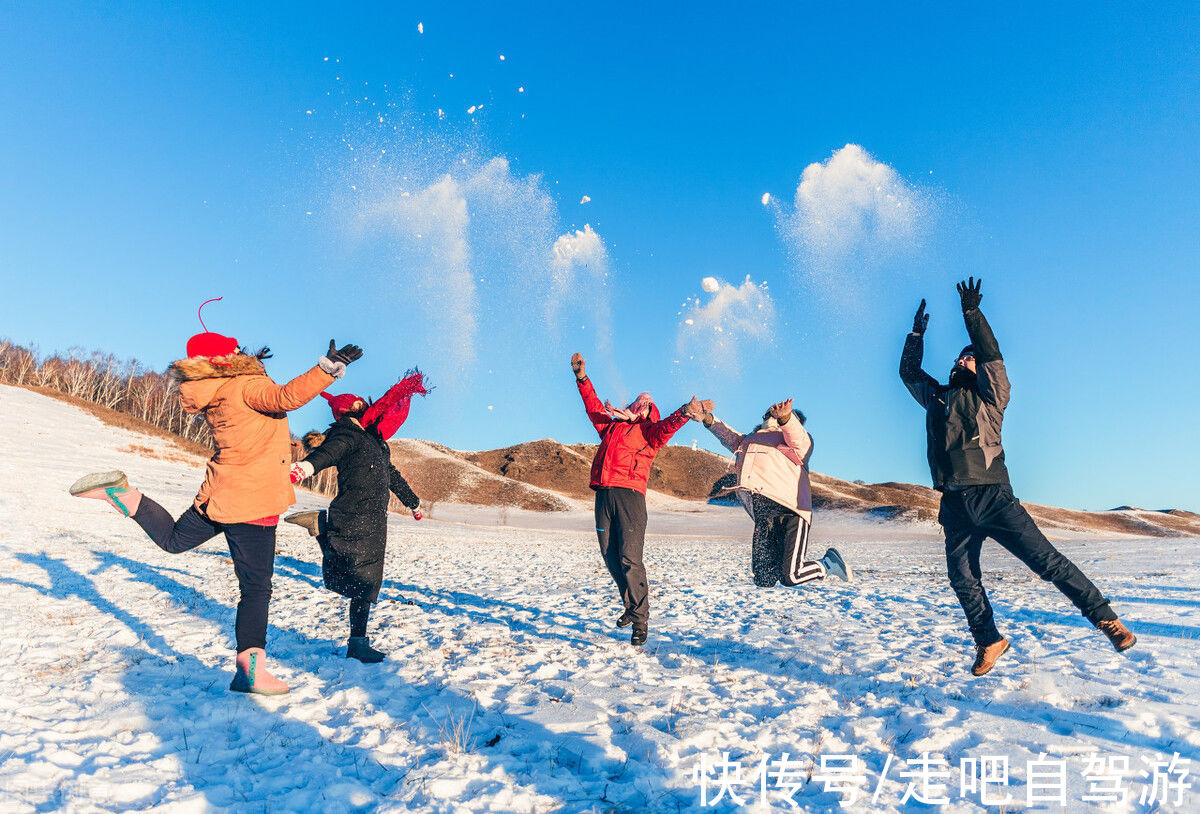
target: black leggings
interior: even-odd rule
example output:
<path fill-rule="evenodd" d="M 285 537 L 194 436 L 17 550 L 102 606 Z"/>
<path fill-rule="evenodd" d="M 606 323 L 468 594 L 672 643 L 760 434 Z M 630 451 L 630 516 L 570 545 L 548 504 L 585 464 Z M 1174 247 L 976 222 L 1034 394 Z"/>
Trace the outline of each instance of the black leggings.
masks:
<path fill-rule="evenodd" d="M 276 527 L 244 523 L 222 524 L 211 520 L 192 506 L 177 521 L 160 505 L 143 495 L 138 510 L 132 517 L 161 549 L 170 553 L 181 553 L 195 548 L 220 533 L 224 533 L 229 547 L 240 589 L 235 625 L 237 652 L 253 648 L 265 648 L 269 603 L 271 598 Z"/>

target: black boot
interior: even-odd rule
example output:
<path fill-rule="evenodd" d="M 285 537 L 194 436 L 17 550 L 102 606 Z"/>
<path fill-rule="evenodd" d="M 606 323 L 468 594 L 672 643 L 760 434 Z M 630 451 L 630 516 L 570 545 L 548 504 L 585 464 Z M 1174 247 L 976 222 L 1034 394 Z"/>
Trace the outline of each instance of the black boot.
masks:
<path fill-rule="evenodd" d="M 621 628 L 627 627 L 633 624 L 633 618 L 627 610 L 616 620 L 616 627 Z"/>
<path fill-rule="evenodd" d="M 640 646 L 645 644 L 647 640 L 648 631 L 646 626 L 636 624 L 635 622 L 631 635 L 631 639 L 630 641 L 632 646 Z"/>
<path fill-rule="evenodd" d="M 351 636 L 348 640 L 347 652 L 346 657 L 356 659 L 364 663 L 377 663 L 382 661 L 387 654 L 370 647 L 368 636 Z"/>

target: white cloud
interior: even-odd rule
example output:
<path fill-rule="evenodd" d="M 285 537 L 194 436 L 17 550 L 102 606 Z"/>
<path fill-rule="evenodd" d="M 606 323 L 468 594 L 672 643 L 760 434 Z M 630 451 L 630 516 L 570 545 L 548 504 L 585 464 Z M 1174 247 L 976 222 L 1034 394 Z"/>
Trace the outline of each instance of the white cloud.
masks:
<path fill-rule="evenodd" d="M 392 309 L 416 333 L 442 369 L 454 372 L 446 380 L 466 385 L 477 362 L 492 366 L 500 359 L 511 369 L 531 371 L 564 353 L 568 335 L 571 345 L 586 350 L 610 341 L 610 314 L 607 283 L 608 257 L 602 238 L 589 226 L 561 236 L 559 208 L 541 175 L 520 175 L 504 157 L 484 158 L 449 136 L 409 119 L 402 128 L 389 121 L 381 137 L 348 135 L 340 162 L 332 211 L 341 214 L 358 250 L 373 254 L 363 272 L 381 280 L 380 305 Z M 580 323 L 587 325 L 587 339 L 577 334 Z"/>
<path fill-rule="evenodd" d="M 928 230 L 933 208 L 930 197 L 909 183 L 893 168 L 875 159 L 859 145 L 847 144 L 825 161 L 808 165 L 802 173 L 791 210 L 780 207 L 776 214 L 780 235 L 803 270 L 824 277 L 844 276 L 897 255 L 911 253 L 919 247 Z M 765 194 L 764 204 L 771 202 Z"/>
<path fill-rule="evenodd" d="M 416 265 L 412 270 L 427 306 L 437 311 L 444 333 L 439 342 L 449 361 L 458 369 L 467 368 L 475 359 L 478 318 L 478 302 L 475 278 L 472 269 L 472 255 L 468 241 L 470 218 L 464 186 L 448 174 L 430 185 L 414 192 L 405 190 L 378 205 L 375 215 L 389 220 L 398 237 L 421 240 L 423 262 Z"/>
<path fill-rule="evenodd" d="M 771 345 L 775 330 L 775 308 L 766 283 L 755 283 L 748 275 L 739 286 L 711 278 L 717 285 L 714 291 L 705 285 L 705 291 L 711 294 L 706 303 L 698 297 L 687 300 L 677 335 L 677 347 L 680 357 L 695 361 L 703 371 L 737 379 L 749 356 L 759 357 L 762 347 Z"/>
<path fill-rule="evenodd" d="M 596 347 L 605 354 L 611 354 L 611 313 L 608 288 L 609 262 L 607 249 L 601 237 L 586 223 L 583 229 L 561 235 L 555 241 L 551 249 L 551 290 L 546 302 L 546 321 L 555 331 L 562 331 L 559 326 L 576 321 L 575 316 L 591 321 L 591 335 Z"/>

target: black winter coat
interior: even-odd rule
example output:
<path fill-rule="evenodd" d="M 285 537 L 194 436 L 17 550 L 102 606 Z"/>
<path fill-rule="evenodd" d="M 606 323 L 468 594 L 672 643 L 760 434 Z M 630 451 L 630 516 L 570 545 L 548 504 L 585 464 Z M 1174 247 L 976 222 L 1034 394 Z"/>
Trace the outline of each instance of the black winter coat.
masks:
<path fill-rule="evenodd" d="M 349 418 L 342 418 L 327 429 L 323 442 L 304 458 L 318 472 L 330 466 L 337 466 L 337 494 L 330 504 L 325 529 L 318 539 L 323 551 L 323 576 L 326 587 L 346 597 L 376 599 L 382 583 L 387 529 L 387 509 L 390 493 L 394 493 L 407 508 L 417 508 L 419 500 L 400 473 L 391 463 L 389 446 L 375 432 L 363 429 Z"/>
<path fill-rule="evenodd" d="M 997 341 L 981 311 L 974 308 L 963 315 L 974 350 L 977 374 L 954 386 L 942 385 L 922 369 L 923 336 L 913 332 L 907 337 L 900 363 L 900 377 L 910 392 L 926 411 L 928 457 L 934 489 L 990 484 L 1007 484 L 1009 480 L 1001 438 L 1003 416 L 1010 399 L 1010 385 Z"/>

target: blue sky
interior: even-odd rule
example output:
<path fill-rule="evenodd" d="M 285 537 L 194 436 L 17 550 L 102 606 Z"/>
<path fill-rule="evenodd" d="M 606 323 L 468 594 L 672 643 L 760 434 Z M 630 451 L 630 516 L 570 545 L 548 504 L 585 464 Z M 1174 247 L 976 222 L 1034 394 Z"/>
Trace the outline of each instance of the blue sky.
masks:
<path fill-rule="evenodd" d="M 592 441 L 566 366 L 571 350 L 588 355 L 601 394 L 624 398 L 648 388 L 669 409 L 695 392 L 716 398 L 721 417 L 748 430 L 767 403 L 791 394 L 809 415 L 817 470 L 856 480 L 926 482 L 922 415 L 895 375 L 900 347 L 920 297 L 930 300 L 927 370 L 942 378 L 965 339 L 953 283 L 968 274 L 984 277 L 984 306 L 1005 352 L 1014 386 L 1004 434 L 1017 495 L 1027 500 L 1092 509 L 1122 504 L 1198 508 L 1197 378 L 1188 360 L 1199 339 L 1200 9 L 1194 4 L 1021 4 L 999 7 L 765 4 L 750 12 L 718 4 L 681 7 L 461 4 L 34 4 L 9 6 L 0 33 L 6 78 L 0 86 L 0 256 L 6 295 L 0 334 L 50 350 L 79 346 L 134 356 L 159 369 L 181 354 L 200 300 L 225 295 L 205 312 L 209 327 L 276 350 L 268 370 L 279 380 L 302 371 L 333 337 L 365 347 L 343 388 L 375 396 L 410 365 L 421 365 L 439 385 L 401 432 L 462 448 L 490 448 L 540 437 Z M 858 144 L 912 210 L 896 238 L 868 216 L 832 255 L 805 244 L 794 199 L 802 171 Z M 754 289 L 716 313 L 702 277 L 739 287 L 749 274 Z M 296 414 L 295 432 L 326 422 L 323 404 Z M 708 433 L 692 424 L 676 440 L 714 446 Z M 557 267 L 551 247 L 563 235 L 574 254 Z M 696 296 L 713 322 L 686 326 Z"/>

